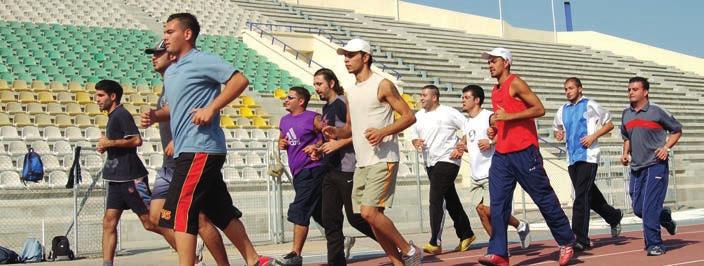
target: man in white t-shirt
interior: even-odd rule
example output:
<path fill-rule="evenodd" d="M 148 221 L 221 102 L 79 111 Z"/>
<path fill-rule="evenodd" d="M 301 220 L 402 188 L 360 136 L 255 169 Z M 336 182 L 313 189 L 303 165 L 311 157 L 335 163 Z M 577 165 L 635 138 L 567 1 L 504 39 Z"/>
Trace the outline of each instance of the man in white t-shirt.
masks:
<path fill-rule="evenodd" d="M 495 150 L 493 140 L 487 136 L 487 131 L 490 126 L 489 121 L 493 112 L 481 108 L 485 98 L 484 91 L 480 86 L 474 85 L 468 85 L 463 89 L 462 102 L 462 108 L 469 116 L 463 130 L 466 134 L 453 152 L 451 158 L 461 158 L 462 154 L 467 151 L 469 155 L 469 160 L 471 171 L 472 182 L 470 190 L 472 193 L 472 198 L 471 202 L 476 208 L 477 213 L 488 235 L 491 235 L 492 229 L 490 220 L 489 195 L 489 171 L 493 154 Z M 522 248 L 528 247 L 530 243 L 529 234 L 530 230 L 527 222 L 519 220 L 511 215 L 509 219 L 509 224 L 516 228 L 520 239 Z"/>
<path fill-rule="evenodd" d="M 471 243 L 476 239 L 470 225 L 469 219 L 463 208 L 454 183 L 460 168 L 461 159 L 451 159 L 450 156 L 459 140 L 456 133 L 464 127 L 466 119 L 457 109 L 439 104 L 439 89 L 433 85 L 426 85 L 421 91 L 421 99 L 422 109 L 415 114 L 416 122 L 409 132 L 414 146 L 423 156 L 424 162 L 430 183 L 429 200 L 429 210 L 431 233 L 430 241 L 423 247 L 424 252 L 436 255 L 442 253 L 441 238 L 444 212 L 446 208 L 453 221 L 456 234 L 460 242 L 455 251 L 465 251 L 469 249 Z"/>

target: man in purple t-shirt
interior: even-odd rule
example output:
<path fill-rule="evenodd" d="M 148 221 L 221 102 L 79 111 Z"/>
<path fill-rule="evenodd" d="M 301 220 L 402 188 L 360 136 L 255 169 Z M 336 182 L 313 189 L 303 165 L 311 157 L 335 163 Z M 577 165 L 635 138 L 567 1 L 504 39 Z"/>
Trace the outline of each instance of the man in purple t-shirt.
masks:
<path fill-rule="evenodd" d="M 281 118 L 279 125 L 280 130 L 279 149 L 287 149 L 289 167 L 294 177 L 292 181 L 295 194 L 293 202 L 289 205 L 288 214 L 288 220 L 294 224 L 294 235 L 292 251 L 279 259 L 282 265 L 302 265 L 301 252 L 308 233 L 309 224 L 311 216 L 316 222 L 321 223 L 321 211 L 322 179 L 325 172 L 319 161 L 317 149 L 322 143 L 322 136 L 319 131 L 321 120 L 320 114 L 306 110 L 311 95 L 304 87 L 291 87 L 284 101 L 284 107 L 289 113 Z"/>

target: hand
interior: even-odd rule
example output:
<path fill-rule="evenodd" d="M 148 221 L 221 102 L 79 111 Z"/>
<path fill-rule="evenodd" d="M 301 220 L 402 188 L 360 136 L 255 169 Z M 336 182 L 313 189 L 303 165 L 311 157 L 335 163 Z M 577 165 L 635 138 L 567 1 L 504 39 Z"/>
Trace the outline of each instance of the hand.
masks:
<path fill-rule="evenodd" d="M 487 130 L 487 134 L 490 139 L 492 139 L 496 136 L 497 130 L 497 129 L 493 127 L 489 127 Z"/>
<path fill-rule="evenodd" d="M 99 139 L 97 145 L 97 149 L 99 149 L 106 150 L 108 147 L 109 149 L 110 141 L 107 137 L 106 138 L 103 134 Z"/>
<path fill-rule="evenodd" d="M 586 137 L 581 138 L 580 142 L 585 148 L 589 148 L 593 143 L 596 139 L 597 138 L 591 135 L 584 136 Z"/>
<path fill-rule="evenodd" d="M 496 121 L 503 121 L 510 120 L 510 114 L 506 112 L 504 108 L 500 106 L 497 106 L 498 108 L 494 113 L 492 117 L 493 120 Z"/>
<path fill-rule="evenodd" d="M 456 160 L 461 158 L 463 156 L 464 150 L 461 150 L 457 148 L 454 148 L 450 155 L 450 159 Z"/>
<path fill-rule="evenodd" d="M 288 146 L 288 139 L 286 138 L 281 138 L 280 140 L 279 138 L 278 146 L 280 150 L 283 150 L 287 148 Z"/>
<path fill-rule="evenodd" d="M 322 130 L 321 130 L 325 138 L 329 140 L 338 138 L 336 136 L 335 127 L 327 125 L 323 126 Z"/>
<path fill-rule="evenodd" d="M 562 130 L 556 130 L 555 132 L 554 130 L 555 139 L 558 141 L 563 141 L 564 139 L 564 131 Z"/>
<path fill-rule="evenodd" d="M 316 145 L 314 143 L 303 148 L 303 152 L 310 156 L 315 153 L 317 153 L 317 149 L 318 149 Z"/>
<path fill-rule="evenodd" d="M 200 125 L 206 125 L 210 123 L 213 118 L 215 114 L 212 109 L 205 107 L 207 108 L 197 108 L 193 109 L 191 113 L 193 114 L 192 121 L 193 124 Z"/>
<path fill-rule="evenodd" d="M 98 152 L 102 154 L 103 153 L 106 151 L 105 149 L 101 147 L 98 147 L 96 148 L 97 152 Z"/>
<path fill-rule="evenodd" d="M 164 153 L 166 156 L 173 157 L 174 151 L 174 145 L 173 141 L 174 140 L 170 141 L 164 149 Z"/>
<path fill-rule="evenodd" d="M 417 149 L 415 150 L 421 151 L 423 150 L 425 146 L 424 145 L 424 140 L 420 139 L 413 139 L 412 141 L 412 145 Z"/>
<path fill-rule="evenodd" d="M 316 152 L 313 153 L 309 155 L 312 161 L 319 161 L 321 158 L 320 153 Z"/>
<path fill-rule="evenodd" d="M 376 146 L 377 145 L 382 141 L 384 137 L 381 132 L 381 130 L 374 128 L 369 128 L 364 131 L 364 133 L 365 137 L 372 146 Z"/>
<path fill-rule="evenodd" d="M 482 139 L 478 141 L 478 146 L 480 150 L 481 151 L 485 151 L 491 148 L 491 144 L 489 139 Z"/>
<path fill-rule="evenodd" d="M 141 114 L 141 121 L 140 125 L 144 128 L 146 128 L 150 126 L 155 123 L 156 117 L 156 111 L 155 109 L 151 109 Z"/>
<path fill-rule="evenodd" d="M 462 141 L 461 141 L 456 144 L 455 149 L 463 153 L 467 150 L 466 143 L 465 143 Z"/>
<path fill-rule="evenodd" d="M 342 141 L 336 140 L 332 140 L 325 143 L 321 146 L 319 150 L 323 152 L 325 154 L 329 154 L 341 148 L 342 146 Z"/>
<path fill-rule="evenodd" d="M 624 154 L 622 155 L 620 160 L 621 160 L 622 165 L 627 166 L 629 165 L 629 156 L 628 154 Z"/>
<path fill-rule="evenodd" d="M 657 158 L 664 161 L 665 160 L 667 160 L 668 156 L 668 148 L 664 147 L 663 147 L 656 149 L 655 152 Z"/>

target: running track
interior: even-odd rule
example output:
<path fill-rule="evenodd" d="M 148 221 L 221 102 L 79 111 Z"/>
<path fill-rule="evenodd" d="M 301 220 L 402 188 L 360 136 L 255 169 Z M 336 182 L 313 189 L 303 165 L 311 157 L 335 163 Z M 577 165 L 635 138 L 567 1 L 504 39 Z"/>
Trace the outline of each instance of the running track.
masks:
<path fill-rule="evenodd" d="M 612 238 L 608 235 L 593 235 L 594 248 L 582 253 L 576 253 L 570 264 L 598 265 L 638 266 L 657 265 L 704 265 L 704 223 L 699 225 L 679 226 L 677 235 L 671 236 L 663 229 L 663 241 L 668 250 L 665 255 L 657 257 L 648 257 L 643 249 L 644 242 L 641 231 L 624 232 L 619 238 Z M 559 253 L 556 243 L 551 240 L 532 242 L 530 247 L 524 250 L 516 243 L 510 245 L 510 259 L 511 265 L 556 265 Z M 476 260 L 486 252 L 486 244 L 473 245 L 471 251 L 461 252 L 450 252 L 435 256 L 426 255 L 423 259 L 423 265 L 479 265 Z M 376 256 L 368 258 L 351 260 L 350 265 L 390 265 L 388 258 Z"/>

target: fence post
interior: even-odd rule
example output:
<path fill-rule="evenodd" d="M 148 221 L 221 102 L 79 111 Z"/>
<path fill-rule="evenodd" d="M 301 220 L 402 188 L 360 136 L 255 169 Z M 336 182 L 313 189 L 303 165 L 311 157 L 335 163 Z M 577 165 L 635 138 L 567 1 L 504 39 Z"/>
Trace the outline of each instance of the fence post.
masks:
<path fill-rule="evenodd" d="M 74 206 L 73 215 L 73 228 L 74 236 L 75 256 L 79 256 L 79 250 L 78 233 L 79 229 L 78 216 L 78 181 L 80 177 L 76 176 L 75 178 L 74 176 L 73 197 Z"/>
<path fill-rule="evenodd" d="M 421 232 L 425 232 L 423 220 L 423 213 L 421 189 L 420 170 L 419 159 L 419 155 L 418 150 L 414 151 L 415 157 L 414 165 L 416 178 L 417 188 L 417 194 L 419 205 L 418 203 L 419 225 Z"/>

